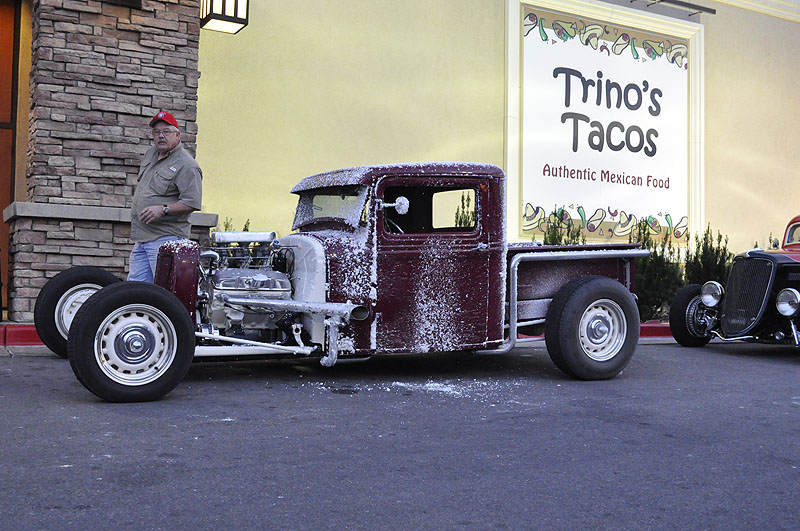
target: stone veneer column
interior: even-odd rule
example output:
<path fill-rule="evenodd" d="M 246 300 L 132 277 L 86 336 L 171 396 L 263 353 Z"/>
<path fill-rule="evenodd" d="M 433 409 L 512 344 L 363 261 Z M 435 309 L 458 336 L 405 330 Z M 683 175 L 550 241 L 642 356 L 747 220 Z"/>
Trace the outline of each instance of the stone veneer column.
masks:
<path fill-rule="evenodd" d="M 195 153 L 199 33 L 199 0 L 142 0 L 140 8 L 124 7 L 116 3 L 91 0 L 34 0 L 31 87 L 27 182 L 27 202 L 15 202 L 3 212 L 5 221 L 11 222 L 9 318 L 16 321 L 32 321 L 35 297 L 48 278 L 74 265 L 96 265 L 124 276 L 130 247 L 128 214 L 141 156 L 150 147 L 148 120 L 162 108 L 174 113 L 182 129 L 184 145 L 190 152 Z M 193 214 L 193 238 L 207 236 L 209 227 L 216 224 L 216 215 Z"/>

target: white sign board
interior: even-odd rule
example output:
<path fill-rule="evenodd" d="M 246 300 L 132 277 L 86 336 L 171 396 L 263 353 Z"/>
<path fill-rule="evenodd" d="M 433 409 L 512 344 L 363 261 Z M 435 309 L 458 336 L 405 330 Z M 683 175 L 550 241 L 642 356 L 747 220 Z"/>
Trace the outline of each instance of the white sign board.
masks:
<path fill-rule="evenodd" d="M 669 235 L 678 240 L 688 237 L 688 77 L 685 41 L 673 40 L 558 13 L 531 8 L 526 10 L 523 19 L 522 188 L 521 228 L 526 236 L 542 235 L 549 223 L 578 225 L 589 241 L 626 241 L 639 221 L 646 221 L 653 238 Z"/>

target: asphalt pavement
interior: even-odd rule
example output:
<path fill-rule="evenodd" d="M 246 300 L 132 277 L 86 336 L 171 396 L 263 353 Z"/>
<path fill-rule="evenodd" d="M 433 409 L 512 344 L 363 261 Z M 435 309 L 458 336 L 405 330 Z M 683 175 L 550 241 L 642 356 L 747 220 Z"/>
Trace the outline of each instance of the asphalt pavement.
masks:
<path fill-rule="evenodd" d="M 493 357 L 463 353 L 428 356 L 390 356 L 326 369 L 317 364 L 257 363 L 194 365 L 185 381 L 160 402 L 114 405 L 100 401 L 80 385 L 67 363 L 40 347 L 7 347 L 0 355 L 0 529 L 771 529 L 800 529 L 800 349 L 717 343 L 696 350 L 662 340 L 641 343 L 627 370 L 611 381 L 583 382 L 567 379 L 553 366 L 541 344 Z"/>

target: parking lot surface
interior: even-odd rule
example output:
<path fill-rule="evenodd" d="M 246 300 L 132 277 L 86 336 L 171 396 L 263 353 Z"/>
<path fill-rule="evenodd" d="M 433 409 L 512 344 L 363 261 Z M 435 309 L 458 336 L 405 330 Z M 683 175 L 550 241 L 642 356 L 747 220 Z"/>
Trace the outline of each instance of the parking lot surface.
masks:
<path fill-rule="evenodd" d="M 136 528 L 141 529 L 551 529 L 797 529 L 800 516 L 800 351 L 793 348 L 714 343 L 703 349 L 688 349 L 664 340 L 640 345 L 628 368 L 616 379 L 598 382 L 570 381 L 553 366 L 541 344 L 496 357 L 464 353 L 429 356 L 391 356 L 326 369 L 315 363 L 275 363 L 201 364 L 193 366 L 186 380 L 160 402 L 110 405 L 93 396 L 74 378 L 68 363 L 40 347 L 10 347 L 0 353 L 0 527 L 18 529 Z"/>

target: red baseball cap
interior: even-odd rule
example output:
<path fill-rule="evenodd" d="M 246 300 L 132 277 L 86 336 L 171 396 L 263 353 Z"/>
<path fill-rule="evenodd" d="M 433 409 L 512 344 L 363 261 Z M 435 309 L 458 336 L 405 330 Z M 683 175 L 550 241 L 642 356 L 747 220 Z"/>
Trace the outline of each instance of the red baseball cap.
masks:
<path fill-rule="evenodd" d="M 175 118 L 171 113 L 164 111 L 159 111 L 151 120 L 148 126 L 152 127 L 159 121 L 164 121 L 164 122 L 177 128 L 179 128 L 178 124 Z"/>

